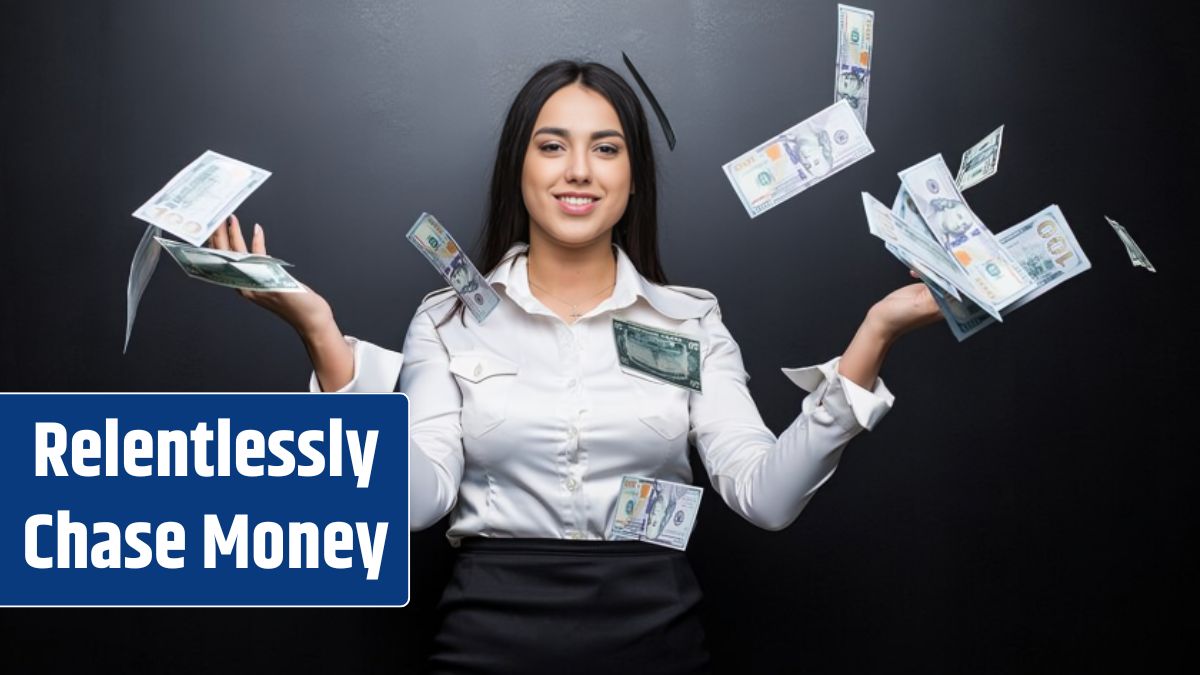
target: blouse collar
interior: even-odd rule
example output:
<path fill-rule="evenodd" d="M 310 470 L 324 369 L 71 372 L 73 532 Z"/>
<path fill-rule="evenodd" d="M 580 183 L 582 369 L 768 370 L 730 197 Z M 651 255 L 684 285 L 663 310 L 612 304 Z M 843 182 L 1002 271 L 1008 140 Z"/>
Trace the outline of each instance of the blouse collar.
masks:
<path fill-rule="evenodd" d="M 640 297 L 664 316 L 677 320 L 701 318 L 714 304 L 711 299 L 696 297 L 670 287 L 656 284 L 642 276 L 622 248 L 614 243 L 617 260 L 616 282 L 611 296 L 585 314 L 584 318 L 608 311 L 616 311 L 634 305 Z M 557 316 L 531 294 L 528 281 L 527 260 L 528 243 L 518 242 L 511 247 L 502 258 L 503 262 L 498 265 L 488 277 L 491 284 L 503 286 L 507 295 L 519 306 L 530 314 Z"/>

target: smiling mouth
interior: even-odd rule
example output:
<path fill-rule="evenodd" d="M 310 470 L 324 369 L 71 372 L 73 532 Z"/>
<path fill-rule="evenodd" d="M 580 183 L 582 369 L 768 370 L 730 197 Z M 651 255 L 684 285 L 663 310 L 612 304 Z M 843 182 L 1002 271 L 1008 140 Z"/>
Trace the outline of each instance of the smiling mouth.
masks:
<path fill-rule="evenodd" d="M 597 201 L 600 198 L 592 197 L 564 196 L 559 196 L 555 198 L 562 203 L 574 206 L 581 206 L 591 204 Z"/>

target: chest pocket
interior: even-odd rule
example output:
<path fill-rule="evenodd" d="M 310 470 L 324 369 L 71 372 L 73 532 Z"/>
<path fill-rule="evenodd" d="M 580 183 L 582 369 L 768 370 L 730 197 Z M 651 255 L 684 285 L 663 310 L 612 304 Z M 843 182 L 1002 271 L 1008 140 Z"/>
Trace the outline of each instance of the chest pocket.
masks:
<path fill-rule="evenodd" d="M 486 434 L 504 421 L 512 388 L 519 370 L 516 363 L 491 354 L 476 352 L 468 352 L 450 357 L 449 370 L 456 376 L 463 396 L 461 420 L 464 433 L 477 438 Z"/>
<path fill-rule="evenodd" d="M 621 368 L 622 373 L 626 376 L 633 378 L 633 383 L 639 393 L 638 418 L 646 425 L 656 432 L 666 440 L 671 440 L 688 430 L 689 425 L 688 412 L 688 403 L 689 395 L 687 390 L 651 377 L 632 369 Z"/>

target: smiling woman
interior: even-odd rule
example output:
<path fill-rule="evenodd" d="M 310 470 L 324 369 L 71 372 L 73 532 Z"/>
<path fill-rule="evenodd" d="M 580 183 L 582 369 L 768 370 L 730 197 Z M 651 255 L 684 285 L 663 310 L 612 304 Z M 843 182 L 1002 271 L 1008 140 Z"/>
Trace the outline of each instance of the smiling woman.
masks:
<path fill-rule="evenodd" d="M 451 512 L 448 539 L 461 551 L 439 608 L 443 618 L 429 666 L 438 673 L 560 672 L 605 673 L 634 664 L 644 673 L 706 673 L 709 661 L 698 611 L 701 593 L 683 552 L 638 541 L 616 541 L 610 526 L 625 475 L 691 484 L 688 447 L 695 446 L 717 492 L 732 509 L 757 526 L 776 531 L 789 525 L 836 468 L 842 449 L 856 434 L 875 425 L 891 406 L 892 396 L 876 375 L 888 348 L 899 335 L 939 317 L 934 301 L 920 284 L 899 289 L 873 306 L 843 356 L 787 374 L 809 392 L 794 423 L 778 437 L 766 427 L 748 391 L 740 349 L 725 326 L 715 296 L 701 289 L 666 285 L 657 246 L 655 165 L 644 112 L 634 92 L 618 74 L 601 64 L 557 61 L 538 70 L 518 93 L 506 117 L 493 170 L 481 266 L 502 299 L 484 325 L 466 313 L 451 288 L 434 292 L 418 307 L 400 354 L 342 334 L 327 303 L 316 294 L 243 294 L 287 319 L 301 335 L 313 360 L 313 391 L 391 391 L 396 383 L 410 398 L 412 528 L 427 528 Z M 213 239 L 216 247 L 246 249 L 235 217 Z M 686 521 L 660 498 L 651 513 L 654 528 Z M 265 234 L 256 227 L 252 249 L 265 254 Z"/>

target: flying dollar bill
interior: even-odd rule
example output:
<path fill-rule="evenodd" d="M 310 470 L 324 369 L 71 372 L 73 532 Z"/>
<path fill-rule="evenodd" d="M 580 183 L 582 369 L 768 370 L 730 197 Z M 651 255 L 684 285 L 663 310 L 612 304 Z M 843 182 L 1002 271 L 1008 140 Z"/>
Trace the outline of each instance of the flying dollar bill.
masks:
<path fill-rule="evenodd" d="M 306 292 L 305 288 L 282 267 L 288 263 L 265 255 L 218 250 L 187 245 L 160 237 L 154 238 L 189 277 L 219 285 L 238 289 L 265 292 Z"/>
<path fill-rule="evenodd" d="M 835 81 L 835 101 L 844 100 L 849 104 L 864 130 L 867 126 L 867 115 L 874 30 L 874 11 L 838 4 L 838 45 Z"/>
<path fill-rule="evenodd" d="M 481 324 L 499 304 L 500 298 L 485 277 L 479 272 L 454 239 L 435 217 L 423 212 L 405 236 L 438 271 L 451 286 L 477 321 Z"/>
<path fill-rule="evenodd" d="M 700 366 L 701 350 L 699 341 L 680 334 L 615 318 L 612 323 L 619 362 L 622 368 L 641 373 L 653 379 L 697 392 L 702 391 Z"/>
<path fill-rule="evenodd" d="M 1139 246 L 1128 233 L 1126 229 L 1117 222 L 1108 216 L 1104 216 L 1105 220 L 1110 224 L 1124 245 L 1131 261 L 1133 265 L 1142 267 L 1153 273 L 1157 273 L 1155 269 Z"/>
<path fill-rule="evenodd" d="M 958 172 L 955 180 L 960 190 L 965 190 L 982 182 L 996 173 L 998 169 L 998 164 L 1003 137 L 1004 125 L 1002 125 L 982 140 L 963 153 Z"/>
<path fill-rule="evenodd" d="M 149 282 L 156 269 L 161 251 L 161 247 L 155 239 L 163 232 L 154 225 L 149 225 L 140 240 L 131 262 L 129 276 L 127 284 L 127 319 L 123 354 L 127 352 L 132 330 L 136 317 L 140 301 Z"/>
<path fill-rule="evenodd" d="M 997 239 L 1033 280 L 1035 288 L 1004 309 L 1002 313 L 1008 314 L 1066 281 L 1091 268 L 1090 262 L 1058 206 L 1053 204 L 1027 219 L 999 233 Z M 970 300 L 959 301 L 935 291 L 934 295 L 957 341 L 963 341 L 995 320 Z"/>
<path fill-rule="evenodd" d="M 750 217 L 755 217 L 858 161 L 875 151 L 848 102 L 840 100 L 834 104 L 726 164 L 722 168 Z"/>
<path fill-rule="evenodd" d="M 685 550 L 696 520 L 703 492 L 702 488 L 681 483 L 629 475 L 622 477 L 622 488 L 617 500 L 616 509 L 608 537 L 611 540 L 639 540 L 680 550 Z"/>
<path fill-rule="evenodd" d="M 938 154 L 899 173 L 901 181 L 922 219 L 939 243 L 952 257 L 961 271 L 990 308 L 998 312 L 1018 299 L 1033 288 L 1033 282 L 996 239 L 992 233 L 968 206 L 950 175 L 942 156 Z"/>
<path fill-rule="evenodd" d="M 202 246 L 219 224 L 270 176 L 270 172 L 212 151 L 207 151 L 176 175 L 155 195 L 135 211 L 132 215 L 175 235 L 195 246 Z"/>

